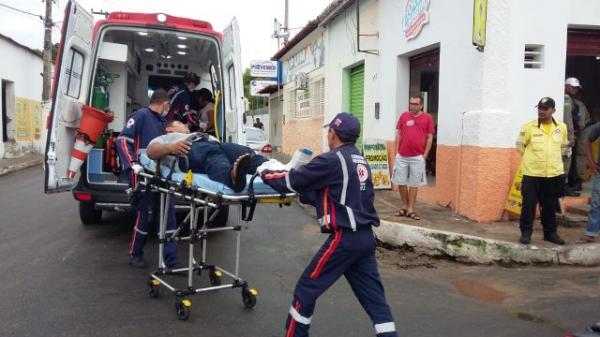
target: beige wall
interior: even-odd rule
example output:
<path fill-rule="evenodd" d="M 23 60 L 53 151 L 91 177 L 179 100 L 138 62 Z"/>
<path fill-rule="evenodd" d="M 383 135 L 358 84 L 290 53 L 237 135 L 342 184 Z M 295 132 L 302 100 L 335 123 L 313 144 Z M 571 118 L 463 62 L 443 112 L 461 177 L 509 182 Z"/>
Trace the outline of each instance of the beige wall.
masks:
<path fill-rule="evenodd" d="M 312 149 L 315 155 L 320 154 L 323 144 L 322 137 L 322 133 L 324 121 L 322 117 L 315 118 L 292 120 L 287 120 L 283 126 L 283 133 L 282 152 L 290 155 L 299 148 L 304 147 L 308 147 Z"/>

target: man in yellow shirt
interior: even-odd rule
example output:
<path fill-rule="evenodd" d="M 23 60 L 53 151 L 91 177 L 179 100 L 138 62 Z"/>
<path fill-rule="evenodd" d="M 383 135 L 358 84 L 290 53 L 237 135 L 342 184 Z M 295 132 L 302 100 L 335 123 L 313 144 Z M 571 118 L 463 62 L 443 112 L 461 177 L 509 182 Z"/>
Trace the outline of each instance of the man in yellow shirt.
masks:
<path fill-rule="evenodd" d="M 567 128 L 563 122 L 556 121 L 552 116 L 555 111 L 555 101 L 549 97 L 544 97 L 537 104 L 538 118 L 525 124 L 521 130 L 517 142 L 517 149 L 522 155 L 522 163 L 523 175 L 521 191 L 523 197 L 520 220 L 521 237 L 519 241 L 524 244 L 530 244 L 537 203 L 541 209 L 541 219 L 544 235 L 544 240 L 561 245 L 566 243 L 557 233 L 556 210 L 556 200 L 559 189 L 563 183 L 561 176 L 564 172 L 562 157 L 566 152 L 568 147 Z"/>

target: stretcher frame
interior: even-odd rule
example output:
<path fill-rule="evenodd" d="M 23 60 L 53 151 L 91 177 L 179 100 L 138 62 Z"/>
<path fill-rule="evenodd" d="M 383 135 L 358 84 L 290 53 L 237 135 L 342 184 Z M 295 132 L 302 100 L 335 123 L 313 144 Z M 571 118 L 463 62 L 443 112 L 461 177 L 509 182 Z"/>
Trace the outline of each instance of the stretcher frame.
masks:
<path fill-rule="evenodd" d="M 191 311 L 191 302 L 186 296 L 224 289 L 241 288 L 242 301 L 245 307 L 251 309 L 256 305 L 257 290 L 249 287 L 247 282 L 239 276 L 241 234 L 243 227 L 248 228 L 249 223 L 252 219 L 257 203 L 277 203 L 281 206 L 290 205 L 291 199 L 295 197 L 295 193 L 276 193 L 254 194 L 253 183 L 256 175 L 249 181 L 248 194 L 239 194 L 231 195 L 213 191 L 197 186 L 188 186 L 185 181 L 178 182 L 170 180 L 171 176 L 162 177 L 159 172 L 155 174 L 149 171 L 138 172 L 138 185 L 133 190 L 140 190 L 140 184 L 147 191 L 151 193 L 160 193 L 158 238 L 159 242 L 158 257 L 158 268 L 148 276 L 147 282 L 149 297 L 154 298 L 160 297 L 159 287 L 163 286 L 175 295 L 175 307 L 178 320 L 187 320 Z M 223 231 L 236 231 L 235 265 L 234 271 L 230 271 L 225 268 L 207 263 L 208 234 Z M 166 267 L 163 254 L 165 244 L 171 241 L 188 241 L 189 259 L 186 267 L 171 269 Z M 175 196 L 189 202 L 189 212 L 173 233 L 167 233 L 166 229 L 171 201 Z M 228 205 L 237 205 L 236 225 L 214 228 L 209 228 L 219 212 L 221 207 Z M 163 276 L 187 273 L 187 289 L 178 289 L 166 280 Z M 194 287 L 194 272 L 201 276 L 203 270 L 208 270 L 210 286 L 198 288 Z M 201 242 L 201 258 L 198 262 L 193 255 L 197 242 Z M 187 223 L 189 227 L 189 234 L 183 237 L 178 235 Z M 231 279 L 231 283 L 222 284 L 221 279 L 224 274 Z M 203 219 L 202 226 L 198 228 L 199 213 L 203 210 Z M 215 211 L 208 217 L 210 208 Z M 155 171 L 160 172 L 160 168 Z"/>

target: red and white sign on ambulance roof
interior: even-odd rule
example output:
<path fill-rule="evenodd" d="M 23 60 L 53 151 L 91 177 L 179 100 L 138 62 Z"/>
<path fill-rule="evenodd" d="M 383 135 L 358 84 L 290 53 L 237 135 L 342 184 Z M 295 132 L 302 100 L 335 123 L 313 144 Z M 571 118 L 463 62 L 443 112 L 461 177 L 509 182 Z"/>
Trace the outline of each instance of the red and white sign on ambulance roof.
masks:
<path fill-rule="evenodd" d="M 405 6 L 405 10 L 402 19 L 402 25 L 405 37 L 408 40 L 415 38 L 421 31 L 424 25 L 429 22 L 429 10 L 430 0 L 406 0 Z"/>

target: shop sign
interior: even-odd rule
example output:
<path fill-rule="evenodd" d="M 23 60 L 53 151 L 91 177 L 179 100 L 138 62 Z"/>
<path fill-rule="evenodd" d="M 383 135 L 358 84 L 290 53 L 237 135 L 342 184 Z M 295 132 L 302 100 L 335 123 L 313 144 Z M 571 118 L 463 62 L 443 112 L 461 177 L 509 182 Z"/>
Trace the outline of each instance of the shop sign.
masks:
<path fill-rule="evenodd" d="M 15 141 L 38 141 L 41 137 L 41 102 L 38 101 L 20 97 L 15 98 L 16 103 L 15 120 L 16 123 L 15 128 Z"/>
<path fill-rule="evenodd" d="M 523 176 L 522 169 L 522 162 L 521 162 L 516 172 L 513 180 L 511 186 L 507 199 L 505 206 L 505 210 L 509 212 L 513 213 L 519 216 L 521 212 L 522 202 L 521 185 Z"/>
<path fill-rule="evenodd" d="M 311 102 L 310 91 L 307 90 L 303 91 L 296 91 L 296 112 L 295 117 L 300 118 L 311 117 Z"/>
<path fill-rule="evenodd" d="M 388 159 L 388 154 L 386 145 L 383 140 L 373 139 L 365 139 L 363 143 L 364 158 L 368 163 L 371 169 L 371 177 L 374 189 L 387 189 L 391 188 L 390 173 Z"/>
<path fill-rule="evenodd" d="M 250 61 L 250 74 L 252 77 L 256 77 L 277 78 L 277 71 L 278 65 L 277 61 L 272 61 L 264 60 L 262 61 L 258 60 Z"/>
<path fill-rule="evenodd" d="M 277 81 L 271 80 L 251 80 L 250 83 L 250 95 L 253 96 L 269 96 L 269 94 L 265 94 L 257 93 L 261 90 L 266 87 L 270 85 L 277 85 Z"/>
<path fill-rule="evenodd" d="M 317 69 L 324 65 L 325 61 L 325 53 L 323 40 L 323 36 L 321 35 L 310 43 L 310 44 L 287 60 L 283 61 L 283 83 L 294 82 L 299 73 L 308 73 L 313 70 Z"/>
<path fill-rule="evenodd" d="M 487 0 L 474 0 L 473 19 L 472 44 L 476 46 L 479 51 L 483 51 L 486 44 L 486 35 L 487 13 Z"/>
<path fill-rule="evenodd" d="M 418 36 L 422 29 L 425 24 L 429 22 L 429 10 L 430 0 L 406 0 L 404 14 L 402 18 L 402 23 L 403 31 L 407 40 L 412 39 Z"/>

